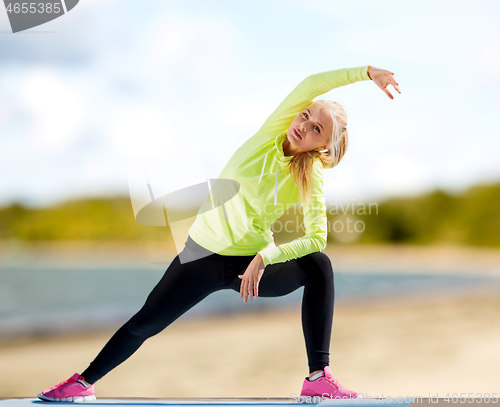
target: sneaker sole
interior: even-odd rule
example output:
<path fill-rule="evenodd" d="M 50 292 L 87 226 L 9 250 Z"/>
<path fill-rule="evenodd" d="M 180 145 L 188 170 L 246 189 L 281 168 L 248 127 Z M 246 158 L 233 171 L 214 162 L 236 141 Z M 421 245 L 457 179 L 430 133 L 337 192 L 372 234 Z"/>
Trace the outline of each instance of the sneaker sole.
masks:
<path fill-rule="evenodd" d="M 38 397 L 38 398 L 44 401 L 55 402 L 84 402 L 95 401 L 96 399 L 95 395 L 83 396 L 72 397 L 62 398 L 54 398 L 56 399 L 46 397 L 46 396 L 39 392 Z"/>

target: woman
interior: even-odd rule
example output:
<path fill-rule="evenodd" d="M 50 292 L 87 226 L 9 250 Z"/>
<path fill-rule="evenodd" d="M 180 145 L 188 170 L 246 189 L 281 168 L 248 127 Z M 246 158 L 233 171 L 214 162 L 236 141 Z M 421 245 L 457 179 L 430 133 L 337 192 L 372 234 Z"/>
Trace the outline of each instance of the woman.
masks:
<path fill-rule="evenodd" d="M 334 294 L 333 268 L 327 255 L 323 253 L 327 239 L 327 221 L 321 169 L 336 166 L 345 154 L 348 140 L 347 117 L 342 106 L 333 101 L 312 99 L 335 88 L 359 81 L 372 80 L 393 100 L 393 96 L 386 88 L 390 84 L 401 94 L 392 72 L 368 66 L 340 69 L 312 75 L 300 83 L 287 97 L 253 137 L 247 140 L 234 154 L 211 189 L 211 193 L 200 209 L 191 228 L 183 251 L 176 256 L 159 282 L 149 295 L 143 307 L 117 331 L 85 371 L 39 394 L 40 399 L 48 401 L 95 401 L 94 383 L 133 354 L 147 338 L 159 333 L 184 313 L 211 293 L 223 289 L 234 289 L 246 303 L 248 298 L 284 296 L 304 285 L 302 321 L 310 375 L 304 379 L 301 396 L 319 396 L 331 398 L 355 398 L 357 393 L 346 389 L 333 378 L 329 365 L 329 350 L 333 316 Z M 305 236 L 275 247 L 270 227 L 287 209 L 300 202 L 302 206 L 306 231 Z"/>

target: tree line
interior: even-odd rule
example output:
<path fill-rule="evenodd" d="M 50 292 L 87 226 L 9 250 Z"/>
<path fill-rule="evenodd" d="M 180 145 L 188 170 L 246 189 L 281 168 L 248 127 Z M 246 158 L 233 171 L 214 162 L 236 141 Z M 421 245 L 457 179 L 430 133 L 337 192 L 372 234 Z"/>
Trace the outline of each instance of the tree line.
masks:
<path fill-rule="evenodd" d="M 500 184 L 475 185 L 457 195 L 438 189 L 415 197 L 396 197 L 373 203 L 342 204 L 336 203 L 327 206 L 328 230 L 328 242 L 430 244 L 439 243 L 462 244 L 480 246 L 500 247 Z M 0 209 L 0 239 L 18 239 L 30 241 L 49 240 L 111 240 L 120 241 L 149 240 L 173 242 L 169 227 L 152 227 L 140 225 L 134 217 L 129 197 L 93 198 L 68 201 L 51 207 L 39 208 L 28 208 L 17 203 Z M 299 205 L 286 212 L 272 227 L 276 244 L 287 242 L 306 233 L 302 213 Z"/>

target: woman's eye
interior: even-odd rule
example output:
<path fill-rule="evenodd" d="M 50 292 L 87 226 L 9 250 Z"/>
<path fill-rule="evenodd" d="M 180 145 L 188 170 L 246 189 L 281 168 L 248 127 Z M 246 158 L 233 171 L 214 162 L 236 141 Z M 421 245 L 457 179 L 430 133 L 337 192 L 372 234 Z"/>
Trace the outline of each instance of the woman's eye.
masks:
<path fill-rule="evenodd" d="M 319 134 L 320 130 L 318 126 L 315 126 L 314 128 Z"/>
<path fill-rule="evenodd" d="M 303 113 L 303 117 L 307 119 L 308 117 L 307 113 Z"/>

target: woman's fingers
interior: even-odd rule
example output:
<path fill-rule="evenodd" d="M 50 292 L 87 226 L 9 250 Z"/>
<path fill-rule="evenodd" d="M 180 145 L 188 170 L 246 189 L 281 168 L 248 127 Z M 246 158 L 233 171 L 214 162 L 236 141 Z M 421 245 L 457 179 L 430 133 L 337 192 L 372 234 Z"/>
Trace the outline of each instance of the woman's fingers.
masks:
<path fill-rule="evenodd" d="M 240 298 L 244 298 L 244 297 L 246 293 L 246 289 L 245 288 L 246 284 L 246 280 L 242 277 L 245 277 L 241 275 L 239 276 L 238 277 L 242 279 L 242 281 L 240 287 Z"/>
<path fill-rule="evenodd" d="M 249 295 L 249 284 L 248 279 L 243 278 L 243 276 L 241 276 L 242 280 L 240 288 L 240 297 L 243 298 L 245 303 L 246 303 Z"/>
<path fill-rule="evenodd" d="M 251 301 L 259 296 L 259 288 L 260 276 L 250 277 L 245 277 L 245 275 L 240 275 L 238 276 L 241 280 L 240 291 L 240 297 L 243 298 L 243 302 L 247 302 L 249 296 Z"/>
<path fill-rule="evenodd" d="M 252 302 L 253 298 L 258 298 L 258 286 L 259 282 L 260 281 L 256 280 L 252 283 L 249 279 L 245 279 L 243 275 L 237 276 L 242 279 L 241 285 L 240 288 L 240 298 L 244 298 L 244 302 L 246 303 L 249 297 Z"/>
<path fill-rule="evenodd" d="M 398 93 L 401 93 L 400 89 L 399 91 L 399 86 L 398 84 L 392 75 L 390 77 L 389 75 L 390 83 L 395 89 Z"/>
<path fill-rule="evenodd" d="M 389 98 L 393 99 L 393 97 L 391 93 L 387 90 L 387 85 L 388 87 L 389 83 L 385 83 L 384 86 L 379 86 L 386 94 Z"/>
<path fill-rule="evenodd" d="M 393 95 L 387 90 L 388 85 L 392 85 L 395 90 L 399 93 L 401 94 L 401 92 L 399 88 L 399 85 L 394 78 L 394 73 L 390 71 L 385 70 L 381 72 L 383 75 L 379 75 L 377 80 L 377 78 L 376 77 L 376 82 L 379 87 L 383 90 L 390 99 L 394 99 Z"/>
<path fill-rule="evenodd" d="M 387 87 L 390 85 L 391 85 L 400 93 L 401 93 L 398 88 L 397 90 L 397 85 L 394 80 L 394 84 L 393 82 L 389 80 L 390 81 L 386 83 L 385 86 L 382 87 L 382 89 L 387 95 L 390 99 L 394 99 L 393 95 L 388 91 Z"/>
<path fill-rule="evenodd" d="M 250 284 L 248 280 L 245 283 L 245 287 L 244 302 L 246 303 L 248 300 L 249 295 L 250 297 Z"/>

